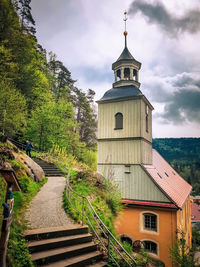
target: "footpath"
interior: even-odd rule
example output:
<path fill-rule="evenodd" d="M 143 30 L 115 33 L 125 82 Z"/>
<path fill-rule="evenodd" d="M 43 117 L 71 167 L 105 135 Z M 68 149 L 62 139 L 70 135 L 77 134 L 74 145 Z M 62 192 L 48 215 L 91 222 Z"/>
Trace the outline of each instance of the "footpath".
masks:
<path fill-rule="evenodd" d="M 33 199 L 26 214 L 26 218 L 28 226 L 33 229 L 53 227 L 62 226 L 66 226 L 74 223 L 71 218 L 68 217 L 64 210 L 62 206 L 62 196 L 66 183 L 66 179 L 61 176 L 59 177 L 48 177 L 47 183 L 43 186 L 39 192 Z"/>

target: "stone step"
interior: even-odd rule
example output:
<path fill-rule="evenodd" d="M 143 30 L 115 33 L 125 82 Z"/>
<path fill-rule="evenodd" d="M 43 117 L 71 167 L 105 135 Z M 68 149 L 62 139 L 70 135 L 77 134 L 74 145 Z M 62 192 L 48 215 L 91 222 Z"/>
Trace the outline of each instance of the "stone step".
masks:
<path fill-rule="evenodd" d="M 94 262 L 99 261 L 101 260 L 103 256 L 100 252 L 96 251 L 92 252 L 81 255 L 71 258 L 56 262 L 57 263 L 53 263 L 46 265 L 41 265 L 44 267 L 83 267 L 89 265 L 87 264 L 91 264 Z M 107 266 L 105 265 L 99 265 L 102 266 Z M 96 265 L 91 265 L 94 266 Z"/>
<path fill-rule="evenodd" d="M 101 261 L 94 264 L 90 265 L 87 265 L 87 267 L 103 267 L 107 266 L 107 262 L 103 261 Z"/>
<path fill-rule="evenodd" d="M 64 175 L 62 174 L 53 174 L 45 173 L 45 176 L 48 177 L 60 177 Z"/>
<path fill-rule="evenodd" d="M 57 262 L 61 260 L 63 260 L 67 258 L 70 258 L 81 255 L 82 254 L 92 252 L 97 250 L 97 245 L 92 242 L 87 242 L 89 243 L 85 243 L 62 248 L 52 249 L 45 251 L 40 252 L 32 253 L 31 258 L 32 260 L 35 264 L 40 266 L 41 265 L 48 264 L 53 262 Z"/>
<path fill-rule="evenodd" d="M 63 176 L 63 173 L 59 171 L 48 171 L 50 170 L 46 171 L 44 170 L 45 173 L 52 174 L 62 174 Z"/>
<path fill-rule="evenodd" d="M 87 234 L 88 232 L 88 228 L 87 226 L 75 225 L 71 224 L 73 225 L 62 226 L 60 227 L 56 227 L 42 228 L 38 229 L 26 230 L 24 231 L 25 239 L 28 241 L 38 240 L 55 238 L 58 237 L 74 235 Z"/>
<path fill-rule="evenodd" d="M 52 166 L 53 167 L 42 167 L 44 171 L 45 170 L 51 170 L 60 171 L 60 172 L 62 171 L 57 168 Z"/>
<path fill-rule="evenodd" d="M 44 171 L 49 172 L 57 172 L 61 173 L 63 172 L 57 169 L 47 169 L 43 168 Z"/>
<path fill-rule="evenodd" d="M 61 237 L 57 238 L 47 239 L 36 241 L 32 241 L 28 243 L 28 247 L 30 252 L 33 253 L 46 250 L 63 247 L 66 246 L 74 245 L 92 241 L 92 235 L 90 234 L 80 234 L 82 235 L 69 236 Z"/>

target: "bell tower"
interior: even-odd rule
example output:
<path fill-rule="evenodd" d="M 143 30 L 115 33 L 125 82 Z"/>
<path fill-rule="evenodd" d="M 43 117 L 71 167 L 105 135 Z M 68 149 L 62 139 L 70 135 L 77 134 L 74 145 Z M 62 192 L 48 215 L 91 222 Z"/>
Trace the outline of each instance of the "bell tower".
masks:
<path fill-rule="evenodd" d="M 114 72 L 114 82 L 112 88 L 106 92 L 98 102 L 98 142 L 97 171 L 102 174 L 105 178 L 113 180 L 118 183 L 125 198 L 135 198 L 134 193 L 131 189 L 131 183 L 133 186 L 137 175 L 139 175 L 139 169 L 142 168 L 141 164 L 152 164 L 152 113 L 153 107 L 140 90 L 139 75 L 139 71 L 141 67 L 141 63 L 136 60 L 129 51 L 127 46 L 126 15 L 125 11 L 125 30 L 124 32 L 125 46 L 120 56 L 112 65 L 112 69 Z"/>

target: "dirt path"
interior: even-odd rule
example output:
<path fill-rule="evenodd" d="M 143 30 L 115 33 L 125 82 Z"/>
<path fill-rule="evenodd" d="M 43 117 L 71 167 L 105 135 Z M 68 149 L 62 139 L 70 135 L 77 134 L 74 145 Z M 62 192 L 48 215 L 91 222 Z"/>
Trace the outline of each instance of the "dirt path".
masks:
<path fill-rule="evenodd" d="M 62 196 L 66 183 L 66 179 L 63 177 L 48 177 L 47 183 L 42 187 L 40 191 L 33 199 L 28 210 L 26 215 L 26 219 L 28 222 L 29 227 L 33 229 L 38 228 L 42 228 L 58 226 L 63 226 L 69 224 L 73 224 L 72 219 L 67 216 L 62 206 Z"/>

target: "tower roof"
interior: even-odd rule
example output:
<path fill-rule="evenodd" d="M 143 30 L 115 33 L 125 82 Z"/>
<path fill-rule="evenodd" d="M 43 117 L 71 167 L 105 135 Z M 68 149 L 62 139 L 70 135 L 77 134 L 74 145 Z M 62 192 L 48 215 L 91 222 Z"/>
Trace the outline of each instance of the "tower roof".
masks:
<path fill-rule="evenodd" d="M 119 58 L 118 57 L 117 61 L 122 60 L 134 60 L 134 58 L 131 54 L 126 46 L 125 47 Z"/>
<path fill-rule="evenodd" d="M 133 85 L 129 85 L 121 87 L 123 86 L 113 88 L 107 91 L 106 92 L 102 98 L 98 101 L 97 102 L 111 101 L 124 98 L 128 98 L 133 97 L 142 96 L 142 94 L 140 90 L 134 86 Z"/>

